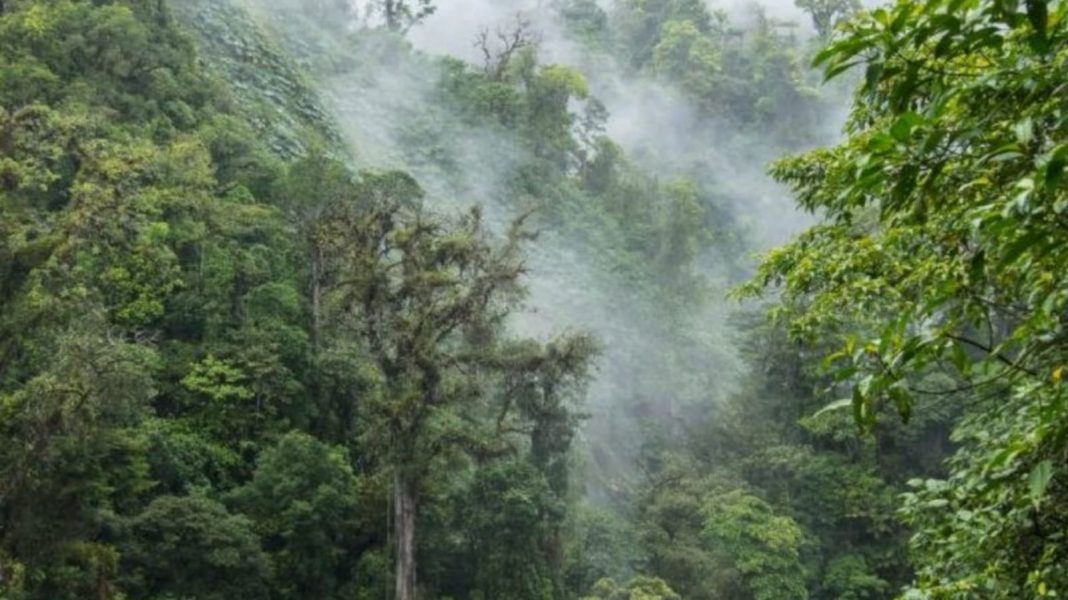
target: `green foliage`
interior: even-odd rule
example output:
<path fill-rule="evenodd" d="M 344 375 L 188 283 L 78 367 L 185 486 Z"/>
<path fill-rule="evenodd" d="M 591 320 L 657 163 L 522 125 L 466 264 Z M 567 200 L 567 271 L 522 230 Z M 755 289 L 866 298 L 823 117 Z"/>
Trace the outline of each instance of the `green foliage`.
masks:
<path fill-rule="evenodd" d="M 817 132 L 821 100 L 804 67 L 805 47 L 793 31 L 793 24 L 774 21 L 760 7 L 754 7 L 756 24 L 742 28 L 731 22 L 725 12 L 711 12 L 705 4 L 691 0 L 623 0 L 615 4 L 612 19 L 618 32 L 615 42 L 617 52 L 629 57 L 633 70 L 653 74 L 682 91 L 706 116 L 723 119 L 742 130 L 754 130 L 763 140 L 772 139 L 786 148 L 812 144 L 812 134 Z M 812 8 L 822 19 L 836 19 L 846 10 L 835 5 L 829 17 L 823 17 L 824 8 Z"/>
<path fill-rule="evenodd" d="M 873 574 L 868 564 L 862 557 L 854 555 L 845 555 L 832 561 L 828 566 L 822 585 L 823 589 L 832 597 L 842 600 L 858 600 L 880 598 L 886 597 L 889 587 L 886 581 Z"/>
<path fill-rule="evenodd" d="M 625 580 L 643 565 L 646 559 L 637 528 L 631 519 L 614 511 L 582 503 L 570 510 L 569 519 L 565 524 L 568 531 L 564 573 L 569 590 L 589 590 L 601 579 Z"/>
<path fill-rule="evenodd" d="M 218 166 L 224 169 L 239 168 L 251 153 L 267 153 L 290 161 L 299 159 L 316 147 L 328 148 L 331 154 L 342 156 L 347 155 L 336 123 L 295 57 L 279 50 L 277 41 L 251 25 L 256 16 L 250 13 L 251 4 L 213 0 L 190 0 L 169 5 L 196 42 L 198 52 L 208 70 L 226 84 L 225 104 L 233 115 L 216 117 L 225 137 L 212 149 L 224 151 L 234 149 L 233 143 L 249 144 L 248 152 L 219 156 Z M 325 23 L 343 29 L 347 19 L 338 13 L 338 3 L 331 0 L 300 1 L 301 10 Z M 257 196 L 269 190 L 250 186 Z M 254 138 L 242 132 L 233 136 L 240 129 L 254 131 Z M 228 181 L 223 171 L 219 180 Z"/>
<path fill-rule="evenodd" d="M 882 419 L 868 437 L 858 438 L 854 422 L 837 411 L 812 416 L 826 402 L 818 392 L 827 384 L 814 359 L 821 349 L 791 343 L 782 326 L 754 324 L 748 317 L 737 324 L 747 337 L 743 346 L 752 371 L 741 389 L 717 411 L 647 448 L 645 468 L 652 474 L 638 507 L 642 539 L 649 553 L 647 572 L 656 574 L 689 599 L 726 594 L 733 598 L 751 598 L 757 593 L 738 569 L 739 556 L 754 556 L 786 569 L 768 580 L 781 577 L 791 582 L 787 597 L 804 594 L 812 598 L 859 597 L 889 598 L 913 576 L 906 554 L 907 532 L 894 515 L 907 476 L 935 476 L 947 452 L 946 430 L 955 413 L 938 404 L 919 406 L 914 426 L 904 427 L 894 418 Z M 722 540 L 713 545 L 705 535 L 706 509 L 715 497 L 724 516 L 718 524 L 742 527 L 747 518 L 753 522 L 750 535 L 731 530 L 733 553 Z M 758 523 L 783 523 L 781 530 L 801 534 L 796 557 L 779 545 L 770 551 Z"/>
<path fill-rule="evenodd" d="M 99 5 L 69 0 L 46 0 L 42 2 L 19 3 L 7 9 L 0 28 L 0 36 L 3 40 L 4 73 L 28 73 L 35 84 L 25 89 L 21 86 L 5 87 L 16 94 L 40 92 L 29 97 L 38 102 L 54 103 L 64 98 L 106 106 L 123 121 L 144 123 L 153 127 L 187 129 L 196 124 L 194 112 L 207 100 L 192 65 L 192 48 L 170 23 L 166 9 L 159 5 L 137 2 L 116 2 Z M 26 104 L 16 98 L 4 98 L 5 107 L 18 109 Z"/>
<path fill-rule="evenodd" d="M 654 72 L 677 81 L 686 92 L 698 97 L 709 97 L 716 89 L 715 73 L 720 69 L 720 59 L 717 49 L 712 40 L 707 37 L 690 21 L 671 21 L 664 24 L 659 42 L 654 48 L 651 62 Z"/>
<path fill-rule="evenodd" d="M 683 596 L 696 599 L 714 598 L 727 584 L 724 572 L 730 566 L 712 552 L 703 533 L 705 517 L 702 513 L 704 499 L 720 492 L 730 484 L 714 476 L 701 478 L 690 475 L 693 464 L 672 464 L 662 470 L 651 483 L 652 492 L 642 499 L 641 514 L 641 531 L 643 544 L 649 553 L 648 571 L 665 580 Z"/>
<path fill-rule="evenodd" d="M 469 493 L 464 496 L 465 507 L 459 512 L 460 520 L 456 527 L 465 534 L 467 544 L 475 551 L 462 562 L 472 566 L 475 593 L 487 598 L 509 597 L 550 600 L 555 597 L 554 591 L 557 565 L 553 564 L 555 537 L 566 508 L 561 498 L 554 496 L 544 475 L 531 463 L 517 462 L 481 469 L 475 474 Z"/>
<path fill-rule="evenodd" d="M 681 596 L 677 594 L 661 579 L 639 576 L 632 579 L 624 588 L 611 579 L 602 579 L 593 586 L 592 595 L 583 600 L 681 600 Z"/>
<path fill-rule="evenodd" d="M 156 484 L 154 490 L 175 495 L 184 495 L 197 492 L 205 493 L 212 489 L 225 489 L 233 484 L 234 476 L 241 471 L 242 463 L 239 455 L 219 442 L 208 438 L 186 421 L 156 417 L 145 420 L 142 426 L 146 440 L 147 449 L 146 453 L 150 468 L 150 475 Z"/>
<path fill-rule="evenodd" d="M 752 372 L 732 398 L 710 409 L 709 342 L 688 327 L 708 310 L 709 270 L 734 272 L 745 249 L 739 225 L 712 177 L 652 172 L 605 135 L 608 114 L 577 67 L 540 63 L 534 34 L 520 26 L 514 48 L 489 53 L 482 68 L 415 53 L 393 32 L 349 30 L 345 3 L 317 0 L 278 3 L 297 25 L 286 31 L 250 3 L 204 0 L 172 3 L 189 39 L 164 2 L 141 0 L 0 0 L 0 596 L 13 599 L 382 598 L 393 586 L 391 564 L 408 532 L 423 597 L 564 599 L 589 594 L 600 599 L 885 598 L 912 575 L 900 552 L 904 533 L 889 517 L 892 498 L 907 477 L 933 478 L 950 409 L 936 402 L 909 404 L 916 430 L 874 417 L 865 441 L 837 411 L 816 414 L 826 380 L 810 373 L 815 349 L 793 346 L 777 332 L 747 325 Z M 456 149 L 482 134 L 509 156 L 500 191 L 531 225 L 575 240 L 647 321 L 632 335 L 670 341 L 642 372 L 692 387 L 667 415 L 649 415 L 632 443 L 642 456 L 640 489 L 613 489 L 603 506 L 581 505 L 573 482 L 584 384 L 597 344 L 582 334 L 537 341 L 509 337 L 508 321 L 522 300 L 523 248 L 534 242 L 526 226 L 497 237 L 476 209 L 454 216 L 433 213 L 415 176 L 401 172 L 357 173 L 314 80 L 382 64 L 434 78 L 429 115 L 399 114 L 404 160 L 466 193 Z M 998 418 L 976 414 L 958 428 L 961 450 L 948 483 L 930 478 L 906 498 L 905 519 L 917 529 L 921 588 L 995 590 L 1003 597 L 1061 589 L 1061 550 L 1038 535 L 1064 523 L 1058 438 L 1060 359 L 1040 344 L 1041 385 L 1017 390 Z M 697 0 L 624 0 L 609 8 L 577 0 L 554 4 L 578 40 L 685 94 L 704 119 L 720 119 L 786 146 L 811 142 L 819 103 L 802 68 L 803 44 L 761 12 L 742 32 Z M 1040 208 L 1061 182 L 1051 105 L 1040 106 L 1029 123 L 991 126 L 990 135 L 1017 145 L 981 163 L 989 179 L 964 188 L 986 194 L 1017 174 L 1035 185 L 1017 185 L 1011 212 L 999 204 L 979 211 L 979 233 L 1012 243 L 975 267 L 1018 306 L 1020 285 L 1055 286 L 1056 218 Z M 870 162 L 903 182 L 893 163 L 917 155 L 916 139 L 939 119 L 916 106 L 888 120 L 902 68 L 918 87 L 925 72 L 908 75 L 909 56 L 870 75 L 871 114 L 858 113 L 857 127 L 887 127 L 895 147 L 876 144 Z M 848 175 L 830 169 L 868 139 L 782 167 L 785 178 L 831 176 L 802 190 L 802 199 L 838 218 L 831 197 L 858 206 Z M 892 283 L 833 288 L 868 303 L 840 305 L 809 296 L 812 324 L 836 316 L 858 336 L 900 301 Z M 1059 13 L 1031 10 L 1007 22 L 1004 46 L 1055 58 Z M 893 238 L 902 265 L 968 246 L 967 223 L 946 217 L 921 232 L 944 243 L 933 250 Z M 876 243 L 827 250 L 851 285 L 851 268 L 869 275 L 886 264 Z M 404 30 L 429 14 L 426 1 L 376 3 L 390 29 Z M 1022 330 L 971 374 L 1028 352 Z M 1056 297 L 1033 327 L 1056 349 Z M 909 378 L 950 391 L 961 382 L 931 367 Z M 861 207 L 824 231 L 874 224 L 876 212 Z M 944 105 L 945 115 L 965 112 L 989 98 L 976 90 Z M 912 282 L 911 293 L 962 277 L 960 268 Z M 990 572 L 945 582 L 944 571 L 963 572 L 995 555 Z M 1052 75 L 1028 69 L 1037 90 L 1049 92 Z M 849 332 L 834 330 L 820 344 L 849 343 Z M 1024 325 L 1002 314 L 999 336 Z M 990 463 L 1010 483 L 987 485 Z M 982 128 L 953 142 L 984 144 Z M 1019 237 L 1015 228 L 1038 224 L 1042 235 Z M 981 35 L 943 47 L 964 53 Z M 944 303 L 924 315 L 955 317 Z M 985 68 L 974 56 L 953 68 Z M 312 22 L 328 33 L 303 37 Z M 902 337 L 928 331 L 901 326 Z M 832 22 L 847 8 L 831 4 Z"/>
<path fill-rule="evenodd" d="M 795 0 L 795 4 L 810 15 L 813 25 L 820 36 L 826 37 L 832 33 L 836 25 L 854 16 L 861 8 L 861 4 L 854 0 Z"/>
<path fill-rule="evenodd" d="M 743 594 L 756 600 L 767 600 L 793 598 L 807 598 L 804 573 L 799 561 L 801 547 L 804 541 L 802 529 L 790 518 L 776 515 L 767 503 L 740 490 L 735 490 L 708 498 L 702 508 L 704 519 L 703 535 L 717 552 L 725 553 L 737 575 Z"/>
<path fill-rule="evenodd" d="M 110 547 L 89 540 L 111 521 L 109 511 L 127 507 L 148 488 L 143 442 L 135 429 L 152 393 L 151 373 L 155 362 L 152 353 L 136 345 L 104 338 L 90 330 L 65 332 L 56 339 L 53 359 L 16 391 L 0 395 L 0 471 L 4 550 L 32 569 L 25 583 L 28 593 L 50 597 L 74 598 L 96 585 L 107 585 L 117 570 Z M 42 579 L 37 571 L 43 563 L 55 566 L 54 578 Z"/>
<path fill-rule="evenodd" d="M 259 541 L 247 518 L 228 514 L 224 506 L 207 498 L 194 496 L 183 497 L 161 496 L 122 526 L 126 531 L 119 545 L 123 562 L 122 586 L 137 598 L 194 597 L 209 600 L 262 598 L 267 592 L 271 569 L 270 558 L 259 548 Z"/>
<path fill-rule="evenodd" d="M 0 422 L 4 470 L 0 487 L 0 540 L 4 593 L 53 598 L 115 597 L 156 586 L 217 591 L 209 579 L 218 575 L 240 590 L 263 590 L 271 573 L 257 557 L 258 538 L 213 505 L 144 507 L 159 493 L 182 494 L 232 485 L 243 459 L 220 440 L 247 452 L 248 436 L 220 418 L 194 435 L 187 418 L 208 414 L 197 403 L 261 402 L 289 388 L 277 378 L 302 357 L 299 332 L 302 299 L 295 293 L 273 209 L 250 200 L 246 185 L 268 186 L 274 167 L 245 128 L 216 114 L 215 83 L 198 72 L 192 49 L 160 2 L 50 2 L 8 4 L 0 16 L 2 78 L 26 75 L 28 85 L 4 86 L 0 156 L 0 280 L 2 284 L 0 331 Z M 221 556 L 198 582 L 194 572 L 181 573 L 180 563 L 148 564 L 160 551 L 151 538 L 118 539 L 127 522 L 156 532 L 163 513 L 195 522 L 179 533 L 206 545 L 214 522 L 234 535 L 238 553 L 251 556 L 252 566 Z M 274 257 L 263 250 L 271 234 Z"/>
<path fill-rule="evenodd" d="M 359 511 L 362 490 L 345 454 L 339 449 L 332 449 L 307 434 L 291 433 L 281 438 L 275 447 L 263 450 L 251 481 L 231 494 L 230 503 L 251 519 L 253 528 L 274 565 L 276 586 L 271 597 L 286 598 L 335 598 L 343 595 L 352 573 L 352 554 L 357 550 L 359 530 L 367 525 Z"/>
<path fill-rule="evenodd" d="M 799 338 L 835 335 L 843 342 L 825 361 L 850 393 L 854 416 L 861 427 L 872 427 L 882 406 L 891 406 L 908 419 L 923 396 L 952 393 L 970 400 L 970 413 L 954 434 L 961 448 L 952 460 L 950 477 L 923 483 L 906 501 L 905 516 L 917 530 L 914 547 L 921 570 L 912 597 L 973 598 L 1043 597 L 1066 589 L 1054 565 L 1065 561 L 1058 533 L 1064 525 L 1059 478 L 1064 448 L 1063 333 L 1061 313 L 1066 290 L 1055 274 L 1063 262 L 1061 214 L 1066 202 L 1061 155 L 1064 124 L 1058 98 L 1063 82 L 1065 3 L 942 2 L 936 0 L 877 9 L 853 21 L 818 58 L 830 77 L 858 64 L 866 70 L 844 143 L 778 163 L 773 173 L 794 187 L 801 205 L 826 215 L 826 223 L 806 231 L 796 242 L 769 255 L 753 288 L 781 283 L 784 303 L 781 312 Z M 924 379 L 945 372 L 954 383 L 941 389 L 927 388 Z"/>
<path fill-rule="evenodd" d="M 436 8 L 432 0 L 376 0 L 371 6 L 381 13 L 387 27 L 392 31 L 405 32 L 418 23 L 434 13 Z"/>

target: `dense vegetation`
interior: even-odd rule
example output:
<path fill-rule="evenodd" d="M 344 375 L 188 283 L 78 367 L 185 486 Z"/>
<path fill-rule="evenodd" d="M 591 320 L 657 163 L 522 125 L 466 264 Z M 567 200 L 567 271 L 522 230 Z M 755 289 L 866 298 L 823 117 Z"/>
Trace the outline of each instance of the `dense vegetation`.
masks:
<path fill-rule="evenodd" d="M 584 599 L 588 600 L 999 599 L 1059 597 L 1068 592 L 1064 314 L 1065 104 L 1068 4 L 1041 0 L 927 0 L 868 11 L 847 0 L 798 1 L 813 21 L 811 38 L 757 8 L 744 17 L 711 10 L 700 0 L 556 0 L 537 23 L 520 16 L 475 38 L 481 64 L 418 52 L 404 38 L 436 9 L 426 0 L 380 0 L 359 14 L 344 0 L 0 0 L 0 599 Z M 727 288 L 746 281 L 756 236 L 748 193 L 705 156 L 634 152 L 608 135 L 610 115 L 596 92 L 616 80 L 665 90 L 692 112 L 692 133 L 747 162 L 802 151 L 824 140 L 834 94 L 807 65 L 813 58 L 841 88 L 858 87 L 842 143 L 780 160 L 771 170 L 821 222 L 765 257 L 756 278 L 736 289 L 746 298 L 779 288 L 767 306 L 737 305 L 727 336 L 707 335 Z M 585 266 L 549 285 L 585 288 L 627 331 L 569 327 L 595 318 L 565 303 L 545 332 L 525 303 L 543 264 L 561 268 L 577 256 Z M 538 26 L 556 26 L 575 54 L 566 65 L 546 61 Z"/>
<path fill-rule="evenodd" d="M 826 361 L 852 387 L 851 408 L 862 427 L 871 424 L 883 405 L 890 405 L 906 418 L 933 395 L 948 395 L 966 410 L 952 437 L 959 447 L 944 478 L 915 481 L 902 511 L 914 534 L 912 545 L 919 567 L 910 597 L 959 598 L 1054 597 L 1068 587 L 1064 469 L 1066 452 L 1063 261 L 1066 157 L 1063 66 L 1068 56 L 1068 5 L 1031 0 L 1024 2 L 950 2 L 902 3 L 855 20 L 819 57 L 831 75 L 858 63 L 866 68 L 845 144 L 778 163 L 775 174 L 793 186 L 804 206 L 823 211 L 827 221 L 767 258 L 761 279 L 784 284 L 784 315 L 797 337 L 838 340 Z"/>

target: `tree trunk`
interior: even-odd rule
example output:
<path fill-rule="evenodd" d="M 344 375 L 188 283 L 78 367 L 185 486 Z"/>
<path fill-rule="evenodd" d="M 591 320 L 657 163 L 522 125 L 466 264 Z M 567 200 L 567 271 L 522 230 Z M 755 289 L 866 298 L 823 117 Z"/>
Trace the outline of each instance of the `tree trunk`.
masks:
<path fill-rule="evenodd" d="M 398 31 L 400 28 L 400 20 L 399 15 L 400 5 L 400 0 L 385 0 L 384 5 L 385 20 L 388 28 L 392 31 Z"/>
<path fill-rule="evenodd" d="M 395 600 L 414 600 L 416 588 L 415 535 L 418 492 L 414 478 L 398 469 L 394 476 L 394 531 L 396 542 L 395 577 Z"/>
<path fill-rule="evenodd" d="M 311 292 L 312 314 L 312 345 L 314 350 L 318 351 L 320 347 L 321 321 L 323 252 L 321 247 L 317 242 L 312 252 L 311 263 Z"/>

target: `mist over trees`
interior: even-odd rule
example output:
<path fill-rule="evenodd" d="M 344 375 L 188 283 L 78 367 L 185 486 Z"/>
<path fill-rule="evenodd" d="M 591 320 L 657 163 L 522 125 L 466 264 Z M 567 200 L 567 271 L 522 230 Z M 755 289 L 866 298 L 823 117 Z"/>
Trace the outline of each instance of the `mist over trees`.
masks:
<path fill-rule="evenodd" d="M 1057 598 L 1068 592 L 1064 317 L 1065 73 L 1068 4 L 1062 1 L 929 0 L 878 7 L 842 0 L 801 0 L 793 7 L 706 3 L 702 0 L 407 1 L 229 0 L 0 0 L 0 599 L 797 600 Z"/>

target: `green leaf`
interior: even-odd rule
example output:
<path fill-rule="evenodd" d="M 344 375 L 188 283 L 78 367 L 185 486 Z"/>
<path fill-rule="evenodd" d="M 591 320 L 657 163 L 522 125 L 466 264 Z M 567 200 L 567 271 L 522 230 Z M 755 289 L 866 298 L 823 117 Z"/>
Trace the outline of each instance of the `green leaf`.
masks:
<path fill-rule="evenodd" d="M 1027 251 L 1044 239 L 1046 232 L 1041 231 L 1031 231 L 1012 242 L 1005 250 L 999 263 L 1001 267 L 1006 267 L 1010 266 L 1014 263 Z"/>
<path fill-rule="evenodd" d="M 865 71 L 865 85 L 866 89 L 874 89 L 883 76 L 884 70 L 884 63 L 880 62 L 871 62 Z"/>
<path fill-rule="evenodd" d="M 910 111 L 903 114 L 895 121 L 890 130 L 890 135 L 899 142 L 907 142 L 914 128 L 923 123 L 924 118 L 914 112 Z"/>
<path fill-rule="evenodd" d="M 903 422 L 908 423 L 911 417 L 913 401 L 911 395 L 903 386 L 897 385 L 889 387 L 887 392 L 892 402 L 902 418 Z"/>
<path fill-rule="evenodd" d="M 1068 144 L 1062 144 L 1050 152 L 1044 166 L 1044 181 L 1046 185 L 1052 187 L 1056 186 L 1061 182 L 1068 158 Z"/>
<path fill-rule="evenodd" d="M 980 164 L 987 162 L 997 162 L 1017 159 L 1023 156 L 1022 148 L 1018 142 L 1014 142 L 1004 145 L 989 153 L 981 159 Z"/>
<path fill-rule="evenodd" d="M 1045 496 L 1050 481 L 1052 477 L 1052 463 L 1049 459 L 1039 462 L 1031 471 L 1028 478 L 1029 493 L 1033 503 L 1037 506 Z"/>
<path fill-rule="evenodd" d="M 1034 125 L 1033 121 L 1030 117 L 1026 117 L 1013 125 L 1013 131 L 1018 142 L 1022 145 L 1027 145 L 1034 139 Z"/>
<path fill-rule="evenodd" d="M 843 398 L 830 403 L 823 407 L 815 413 L 814 412 L 813 417 L 819 417 L 826 413 L 832 412 L 850 407 L 853 405 L 853 398 Z"/>
<path fill-rule="evenodd" d="M 827 68 L 824 74 L 824 80 L 828 81 L 862 62 L 864 62 L 861 59 L 836 63 L 834 65 Z"/>

